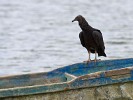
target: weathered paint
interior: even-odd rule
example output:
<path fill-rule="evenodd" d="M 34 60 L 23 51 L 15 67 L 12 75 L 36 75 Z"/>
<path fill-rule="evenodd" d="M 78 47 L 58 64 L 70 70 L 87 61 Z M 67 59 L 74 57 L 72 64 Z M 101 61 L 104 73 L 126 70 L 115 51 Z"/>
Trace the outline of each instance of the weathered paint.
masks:
<path fill-rule="evenodd" d="M 22 96 L 15 97 L 1 98 L 0 100 L 133 100 L 133 82 L 129 82 L 129 83 L 118 84 L 108 85 L 98 87 L 86 88 L 78 89 L 66 91 L 56 92 L 52 93 L 32 95 Z"/>
<path fill-rule="evenodd" d="M 133 79 L 133 60 L 131 57 L 130 59 L 110 60 L 105 61 L 101 61 L 94 63 L 93 62 L 88 64 L 84 63 L 80 63 L 72 65 L 57 69 L 53 71 L 46 73 L 29 74 L 25 75 L 20 75 L 4 77 L 0 77 L 0 100 L 6 100 L 5 97 L 10 99 L 8 100 L 12 100 L 10 97 L 13 97 L 13 100 L 16 98 L 20 98 L 15 100 L 26 100 L 27 99 L 21 99 L 22 98 L 27 97 L 34 97 L 33 95 L 39 96 L 40 94 L 40 98 L 48 97 L 46 100 L 65 100 L 65 99 L 59 99 L 61 98 L 58 94 L 58 98 L 54 97 L 54 94 L 62 93 L 68 93 L 69 90 L 71 95 L 71 91 L 83 90 L 83 92 L 88 91 L 95 90 L 95 94 L 93 91 L 93 94 L 87 94 L 93 97 L 95 97 L 95 99 L 90 99 L 93 100 L 116 100 L 114 99 L 96 99 L 99 97 L 95 96 L 98 91 L 102 91 L 101 88 L 105 86 L 105 87 L 111 84 L 112 88 L 116 83 L 119 84 L 121 89 L 126 89 L 122 87 L 125 82 L 127 82 L 132 83 Z M 50 99 L 48 98 L 52 98 L 47 95 L 52 95 L 53 93 L 53 98 L 57 98 L 55 99 Z M 82 99 L 74 99 L 77 100 L 89 100 L 87 99 L 83 99 L 80 97 Z M 37 99 L 38 100 L 44 100 L 46 99 Z M 103 94 L 104 98 L 107 96 Z M 66 97 L 66 100 L 69 100 L 67 97 Z M 118 100 L 123 100 L 121 99 L 115 99 Z M 96 88 L 100 88 L 98 89 L 96 91 Z M 32 99 L 31 100 L 35 100 L 37 100 L 36 99 Z M 58 92 L 58 91 L 62 91 L 63 92 Z M 87 88 L 87 91 L 86 89 L 82 88 Z M 130 100 L 129 98 L 126 100 Z M 72 90 L 75 89 L 77 90 Z M 72 92 L 75 93 L 77 92 Z M 80 93 L 79 96 L 81 95 Z M 127 99 L 122 99 L 125 100 Z"/>

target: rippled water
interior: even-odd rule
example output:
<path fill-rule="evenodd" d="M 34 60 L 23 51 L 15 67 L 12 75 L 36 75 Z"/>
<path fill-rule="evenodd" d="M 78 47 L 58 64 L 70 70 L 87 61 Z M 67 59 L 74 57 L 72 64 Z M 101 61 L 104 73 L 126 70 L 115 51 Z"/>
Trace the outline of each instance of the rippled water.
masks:
<path fill-rule="evenodd" d="M 0 75 L 6 75 L 26 73 L 48 71 L 60 67 L 74 63 L 85 61 L 88 57 L 87 51 L 81 46 L 78 36 L 81 30 L 77 23 L 73 23 L 71 22 L 74 17 L 80 14 L 84 16 L 87 20 L 89 24 L 96 28 L 98 28 L 102 31 L 104 38 L 106 48 L 107 58 L 101 57 L 101 59 L 107 59 L 122 58 L 133 57 L 133 24 L 133 0 L 110 0 L 112 1 L 104 0 L 60 0 L 1 0 L 0 3 Z"/>

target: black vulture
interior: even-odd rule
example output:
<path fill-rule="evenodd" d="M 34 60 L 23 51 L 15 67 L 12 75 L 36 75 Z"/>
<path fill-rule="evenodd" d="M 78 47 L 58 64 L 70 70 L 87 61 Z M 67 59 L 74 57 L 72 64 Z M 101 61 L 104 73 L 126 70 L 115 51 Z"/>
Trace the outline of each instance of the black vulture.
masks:
<path fill-rule="evenodd" d="M 79 25 L 82 30 L 79 34 L 79 36 L 82 46 L 86 48 L 88 52 L 89 56 L 89 59 L 86 61 L 89 62 L 91 61 L 90 57 L 90 53 L 95 53 L 95 61 L 97 61 L 97 57 L 96 55 L 98 52 L 98 56 L 102 56 L 106 57 L 105 50 L 105 48 L 102 34 L 100 30 L 92 27 L 90 26 L 83 16 L 79 15 L 71 22 L 78 21 Z"/>

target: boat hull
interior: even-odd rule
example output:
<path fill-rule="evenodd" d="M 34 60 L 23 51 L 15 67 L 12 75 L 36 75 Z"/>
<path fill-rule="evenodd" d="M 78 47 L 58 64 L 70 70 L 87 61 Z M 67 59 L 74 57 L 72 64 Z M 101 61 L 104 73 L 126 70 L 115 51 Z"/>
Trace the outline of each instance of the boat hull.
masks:
<path fill-rule="evenodd" d="M 29 74 L 25 75 L 19 75 L 4 77 L 0 77 L 0 100 L 133 100 L 133 60 L 132 58 L 130 59 L 109 60 L 107 61 L 93 62 L 88 64 L 84 63 L 80 63 L 72 65 L 57 69 L 53 71 L 46 73 Z"/>
<path fill-rule="evenodd" d="M 77 89 L 64 91 L 58 92 L 49 93 L 45 94 L 46 93 L 42 94 L 33 95 L 23 96 L 11 97 L 1 99 L 3 98 L 0 99 L 1 100 L 133 100 L 133 82 L 127 82 L 129 83 L 115 84 L 108 85 L 96 87 L 86 88 Z"/>

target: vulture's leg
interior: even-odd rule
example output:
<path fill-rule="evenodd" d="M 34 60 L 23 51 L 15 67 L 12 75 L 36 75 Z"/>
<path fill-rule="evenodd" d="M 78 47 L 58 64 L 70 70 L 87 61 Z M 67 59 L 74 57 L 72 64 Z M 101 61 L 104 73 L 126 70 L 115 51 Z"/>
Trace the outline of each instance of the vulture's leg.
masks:
<path fill-rule="evenodd" d="M 95 49 L 95 60 L 94 60 L 96 63 L 97 59 L 97 53 Z"/>
<path fill-rule="evenodd" d="M 88 51 L 89 56 L 88 61 L 89 63 L 91 61 L 90 57 L 90 53 L 92 52 Z"/>
<path fill-rule="evenodd" d="M 100 60 L 101 59 L 97 59 L 97 51 L 95 49 L 95 59 L 92 61 L 96 61 L 95 62 Z"/>
<path fill-rule="evenodd" d="M 83 61 L 86 62 L 88 62 L 86 63 L 91 62 L 90 55 L 91 52 L 89 50 L 88 53 L 89 57 L 87 61 Z"/>

